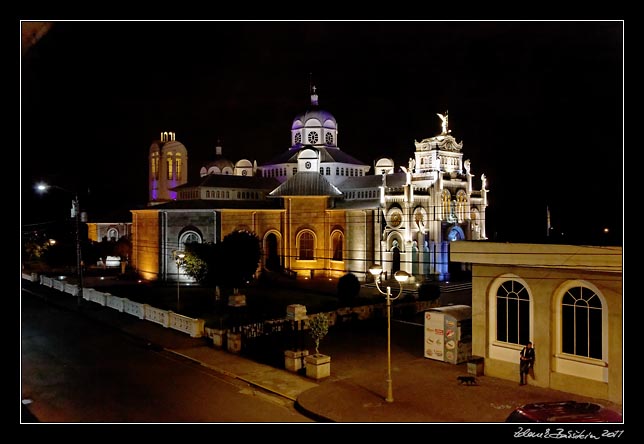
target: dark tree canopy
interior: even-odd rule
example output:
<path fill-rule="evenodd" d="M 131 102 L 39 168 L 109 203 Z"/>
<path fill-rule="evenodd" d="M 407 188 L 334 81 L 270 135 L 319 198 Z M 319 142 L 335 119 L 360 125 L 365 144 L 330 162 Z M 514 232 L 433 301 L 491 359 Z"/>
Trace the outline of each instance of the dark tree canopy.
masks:
<path fill-rule="evenodd" d="M 259 264 L 261 252 L 259 239 L 255 234 L 248 231 L 235 231 L 225 236 L 221 243 L 217 244 L 211 243 L 197 243 L 189 244 L 182 265 L 185 273 L 197 280 L 200 284 L 212 286 L 219 285 L 237 288 L 242 286 L 253 278 Z"/>
<path fill-rule="evenodd" d="M 338 284 L 337 288 L 338 294 L 339 299 L 344 302 L 350 302 L 356 298 L 359 294 L 361 285 L 357 277 L 353 273 L 348 273 L 343 276 L 338 280 Z"/>
<path fill-rule="evenodd" d="M 221 267 L 225 272 L 223 283 L 235 287 L 239 287 L 252 280 L 260 261 L 261 251 L 259 238 L 252 232 L 239 230 L 231 233 L 224 237 L 222 245 L 223 255 L 220 263 Z"/>

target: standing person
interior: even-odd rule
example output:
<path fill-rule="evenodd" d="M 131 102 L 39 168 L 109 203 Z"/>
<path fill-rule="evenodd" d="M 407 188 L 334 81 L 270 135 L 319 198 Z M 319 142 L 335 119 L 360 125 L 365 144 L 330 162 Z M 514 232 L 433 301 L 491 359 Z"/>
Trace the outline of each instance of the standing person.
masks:
<path fill-rule="evenodd" d="M 520 385 L 524 385 L 527 384 L 527 376 L 529 371 L 532 367 L 534 363 L 535 357 L 535 351 L 532 346 L 532 342 L 528 341 L 526 345 L 520 353 Z"/>

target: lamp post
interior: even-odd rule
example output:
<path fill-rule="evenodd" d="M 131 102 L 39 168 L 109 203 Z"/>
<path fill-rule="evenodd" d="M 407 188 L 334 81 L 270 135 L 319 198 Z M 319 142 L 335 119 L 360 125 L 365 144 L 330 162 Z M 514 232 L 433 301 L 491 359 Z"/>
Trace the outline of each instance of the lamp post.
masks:
<path fill-rule="evenodd" d="M 380 277 L 383 271 L 382 267 L 378 264 L 374 264 L 369 270 L 372 275 L 374 276 L 377 289 L 382 294 L 386 296 L 387 320 L 387 394 L 385 400 L 388 402 L 394 402 L 393 395 L 391 368 L 391 302 L 397 299 L 401 296 L 403 288 L 402 283 L 408 281 L 409 275 L 407 272 L 400 270 L 395 273 L 394 276 L 400 287 L 397 296 L 393 297 L 391 295 L 391 287 L 387 286 L 385 291 L 382 290 L 379 285 Z"/>
<path fill-rule="evenodd" d="M 83 282 L 82 259 L 82 255 L 80 235 L 80 206 L 77 192 L 73 192 L 62 187 L 54 185 L 50 185 L 43 183 L 36 184 L 36 190 L 41 193 L 45 192 L 50 188 L 56 188 L 73 195 L 71 217 L 75 219 L 75 234 L 77 275 L 78 281 L 77 285 L 78 289 L 77 298 L 77 306 L 80 307 L 83 296 Z"/>
<path fill-rule="evenodd" d="M 186 254 L 182 251 L 175 251 L 174 254 L 177 266 L 177 312 L 181 311 L 180 310 L 180 268 L 183 260 Z"/>

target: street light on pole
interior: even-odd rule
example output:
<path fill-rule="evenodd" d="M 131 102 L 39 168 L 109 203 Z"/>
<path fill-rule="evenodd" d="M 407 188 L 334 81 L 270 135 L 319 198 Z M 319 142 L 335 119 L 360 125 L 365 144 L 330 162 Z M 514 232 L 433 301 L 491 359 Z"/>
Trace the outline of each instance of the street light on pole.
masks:
<path fill-rule="evenodd" d="M 382 290 L 379 285 L 381 275 L 383 271 L 382 266 L 375 264 L 369 268 L 370 273 L 374 276 L 376 287 L 380 293 L 386 296 L 387 320 L 387 394 L 385 400 L 388 402 L 394 402 L 393 395 L 391 368 L 391 302 L 397 299 L 401 296 L 403 288 L 402 284 L 408 280 L 409 276 L 407 272 L 400 270 L 395 273 L 394 276 L 399 285 L 399 291 L 396 297 L 391 297 L 391 287 L 387 286 L 385 291 Z"/>
<path fill-rule="evenodd" d="M 77 306 L 80 307 L 83 296 L 83 282 L 82 259 L 82 255 L 80 235 L 80 206 L 77 192 L 73 192 L 57 185 L 50 185 L 43 183 L 36 184 L 36 190 L 41 193 L 45 192 L 50 188 L 55 188 L 63 191 L 72 194 L 73 198 L 72 203 L 71 217 L 75 219 L 75 232 L 76 254 L 76 263 L 78 283 L 77 284 L 78 289 L 77 298 Z"/>
<path fill-rule="evenodd" d="M 180 310 L 180 268 L 184 258 L 185 258 L 185 253 L 182 251 L 175 251 L 174 254 L 176 262 L 177 268 L 177 312 L 181 311 Z"/>

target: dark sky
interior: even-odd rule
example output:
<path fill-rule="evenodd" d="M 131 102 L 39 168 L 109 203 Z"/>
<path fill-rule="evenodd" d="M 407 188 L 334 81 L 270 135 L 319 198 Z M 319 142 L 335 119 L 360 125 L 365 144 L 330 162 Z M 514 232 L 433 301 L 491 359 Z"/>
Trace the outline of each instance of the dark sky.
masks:
<path fill-rule="evenodd" d="M 165 21 L 161 22 L 81 21 L 57 23 L 21 60 L 21 122 L 22 224 L 45 221 L 67 215 L 69 205 L 56 202 L 64 197 L 35 196 L 31 187 L 39 179 L 82 191 L 81 198 L 89 213 L 144 205 L 147 198 L 147 159 L 149 147 L 162 131 L 173 131 L 188 150 L 191 178 L 204 161 L 211 160 L 218 138 L 230 161 L 246 158 L 262 164 L 289 147 L 291 120 L 309 106 L 309 74 L 318 88 L 320 106 L 335 115 L 339 128 L 339 148 L 370 165 L 384 155 L 404 166 L 415 151 L 414 140 L 434 136 L 441 130 L 437 114 L 449 110 L 450 127 L 478 179 L 485 172 L 490 189 L 487 228 L 490 239 L 504 241 L 534 241 L 546 232 L 546 205 L 550 207 L 554 227 L 571 243 L 606 244 L 602 229 L 608 226 L 610 243 L 622 245 L 623 207 L 623 21 L 534 21 L 402 22 L 392 21 L 295 22 Z"/>

